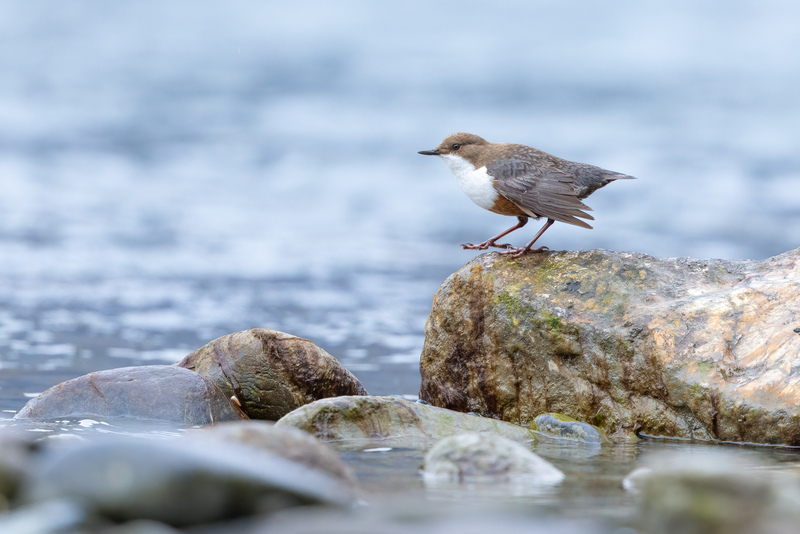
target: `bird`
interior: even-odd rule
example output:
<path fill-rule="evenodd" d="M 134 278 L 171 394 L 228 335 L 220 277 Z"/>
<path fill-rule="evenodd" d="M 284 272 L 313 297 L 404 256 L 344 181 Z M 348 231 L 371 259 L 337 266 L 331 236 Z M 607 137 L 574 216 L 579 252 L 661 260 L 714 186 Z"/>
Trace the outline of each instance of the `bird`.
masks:
<path fill-rule="evenodd" d="M 491 247 L 505 249 L 500 254 L 516 257 L 550 249 L 546 247 L 532 248 L 546 230 L 557 221 L 589 229 L 593 228 L 582 219 L 595 220 L 587 211 L 593 210 L 581 201 L 598 189 L 616 180 L 635 178 L 629 175 L 600 168 L 592 165 L 565 160 L 526 145 L 507 143 L 492 143 L 475 134 L 460 132 L 447 136 L 436 149 L 417 152 L 422 155 L 439 156 L 446 163 L 464 192 L 478 206 L 498 214 L 517 217 L 518 224 L 479 244 L 463 243 L 462 249 L 485 250 Z M 509 244 L 497 244 L 498 240 L 526 225 L 529 219 L 547 218 L 545 224 L 525 247 L 515 247 Z"/>

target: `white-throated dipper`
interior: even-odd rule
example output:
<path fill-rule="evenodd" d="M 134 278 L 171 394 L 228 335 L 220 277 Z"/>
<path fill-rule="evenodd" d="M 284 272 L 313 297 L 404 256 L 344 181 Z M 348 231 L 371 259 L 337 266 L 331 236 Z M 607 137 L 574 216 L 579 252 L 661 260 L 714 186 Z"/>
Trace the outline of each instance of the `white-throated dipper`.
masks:
<path fill-rule="evenodd" d="M 593 211 L 581 201 L 598 189 L 615 180 L 635 178 L 628 175 L 603 169 L 592 165 L 568 161 L 524 145 L 507 143 L 491 143 L 476 135 L 467 133 L 454 133 L 446 138 L 436 149 L 420 151 L 419 154 L 440 156 L 455 176 L 460 186 L 470 199 L 479 206 L 495 213 L 518 217 L 518 224 L 479 244 L 466 243 L 461 245 L 464 249 L 484 250 L 492 247 L 508 249 L 500 253 L 518 257 L 529 252 L 540 252 L 548 247 L 531 248 L 541 235 L 556 221 L 591 229 L 590 225 L 581 219 L 595 219 L 585 211 Z M 508 244 L 496 244 L 499 239 L 524 226 L 530 217 L 536 219 L 547 217 L 547 222 L 525 247 L 514 247 Z"/>

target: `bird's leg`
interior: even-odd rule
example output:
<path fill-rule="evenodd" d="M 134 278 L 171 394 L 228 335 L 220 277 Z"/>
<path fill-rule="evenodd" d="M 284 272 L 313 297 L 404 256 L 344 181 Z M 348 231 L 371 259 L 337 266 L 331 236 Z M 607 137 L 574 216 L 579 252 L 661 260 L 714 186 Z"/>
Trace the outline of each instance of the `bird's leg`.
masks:
<path fill-rule="evenodd" d="M 533 245 L 541 236 L 555 221 L 548 218 L 548 220 L 535 236 L 525 247 L 515 248 L 511 248 L 498 254 L 509 255 L 513 257 L 519 257 L 529 252 L 541 252 L 547 249 L 547 247 L 540 247 L 532 250 Z"/>
<path fill-rule="evenodd" d="M 485 250 L 490 247 L 503 248 L 511 248 L 511 245 L 507 244 L 496 244 L 496 241 L 510 233 L 524 226 L 528 221 L 528 217 L 522 216 L 518 216 L 518 223 L 514 226 L 499 234 L 479 244 L 466 243 L 461 245 L 463 249 L 481 250 Z"/>

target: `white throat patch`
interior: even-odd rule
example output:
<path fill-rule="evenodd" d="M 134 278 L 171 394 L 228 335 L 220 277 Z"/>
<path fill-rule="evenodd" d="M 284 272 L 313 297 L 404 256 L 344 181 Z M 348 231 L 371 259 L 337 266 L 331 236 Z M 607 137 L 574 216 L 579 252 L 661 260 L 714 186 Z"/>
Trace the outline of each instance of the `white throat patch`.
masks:
<path fill-rule="evenodd" d="M 455 176 L 459 185 L 465 193 L 474 203 L 483 208 L 488 210 L 492 209 L 498 197 L 498 195 L 493 186 L 493 180 L 488 174 L 485 166 L 477 169 L 468 161 L 458 155 L 450 154 L 444 154 L 440 156 Z"/>

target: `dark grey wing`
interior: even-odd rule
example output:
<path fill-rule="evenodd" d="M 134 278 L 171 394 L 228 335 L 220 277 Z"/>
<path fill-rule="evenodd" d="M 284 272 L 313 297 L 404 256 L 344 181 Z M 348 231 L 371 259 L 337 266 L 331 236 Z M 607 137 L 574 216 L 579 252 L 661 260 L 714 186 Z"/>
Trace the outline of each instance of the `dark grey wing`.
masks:
<path fill-rule="evenodd" d="M 529 161 L 517 159 L 503 159 L 487 165 L 487 172 L 495 178 L 494 186 L 499 193 L 519 206 L 533 217 L 545 217 L 561 222 L 591 229 L 590 225 L 581 219 L 595 219 L 585 211 L 593 211 L 580 200 L 575 185 L 575 177 L 555 166 L 555 158 L 549 158 L 541 152 L 537 158 Z"/>

